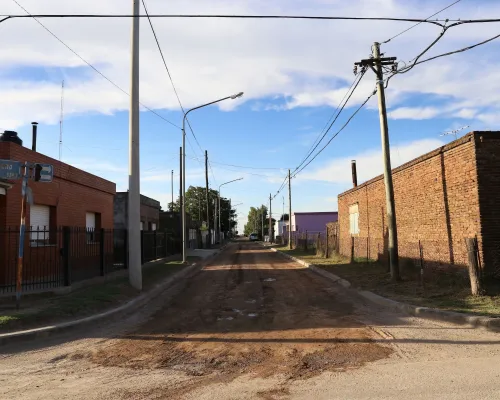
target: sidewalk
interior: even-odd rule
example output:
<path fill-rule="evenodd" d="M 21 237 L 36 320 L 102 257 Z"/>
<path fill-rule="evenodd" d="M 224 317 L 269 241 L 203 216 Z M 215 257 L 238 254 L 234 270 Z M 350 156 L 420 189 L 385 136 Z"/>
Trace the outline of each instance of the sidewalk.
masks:
<path fill-rule="evenodd" d="M 130 287 L 127 276 L 85 287 L 64 295 L 56 295 L 48 293 L 42 294 L 27 295 L 22 298 L 20 311 L 15 309 L 15 302 L 11 299 L 3 299 L 0 303 L 0 333 L 6 333 L 60 323 L 85 317 L 112 309 L 128 302 L 147 292 L 160 282 L 186 268 L 191 264 L 213 254 L 201 254 L 188 252 L 188 264 L 184 265 L 177 256 L 173 259 L 157 261 L 143 265 L 143 288 L 142 292 Z"/>
<path fill-rule="evenodd" d="M 377 262 L 362 260 L 356 260 L 351 264 L 347 258 L 339 256 L 329 259 L 297 249 L 291 250 L 284 246 L 277 246 L 275 250 L 294 257 L 339 277 L 349 282 L 351 286 L 362 291 L 368 291 L 392 300 L 416 306 L 432 308 L 475 316 L 500 317 L 500 295 L 486 296 L 471 296 L 469 282 L 456 273 L 435 273 L 421 285 L 419 272 L 412 268 L 401 268 L 402 282 L 395 283 L 391 281 L 386 265 Z"/>

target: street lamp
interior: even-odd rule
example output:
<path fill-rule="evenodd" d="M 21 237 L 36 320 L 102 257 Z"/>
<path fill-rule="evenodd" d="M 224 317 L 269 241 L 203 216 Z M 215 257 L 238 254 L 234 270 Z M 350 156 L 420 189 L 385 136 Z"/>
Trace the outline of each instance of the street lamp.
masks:
<path fill-rule="evenodd" d="M 220 242 L 221 221 L 221 212 L 220 197 L 220 193 L 221 187 L 230 183 L 238 181 L 243 180 L 243 178 L 237 178 L 239 179 L 232 180 L 224 183 L 219 186 L 218 197 L 218 237 Z"/>
<path fill-rule="evenodd" d="M 183 197 L 181 210 L 182 218 L 182 256 L 183 262 L 186 262 L 186 223 L 185 200 L 185 185 L 186 167 L 185 160 L 186 162 L 185 141 L 186 136 L 185 125 L 186 119 L 188 114 L 193 111 L 198 109 L 212 105 L 216 103 L 224 101 L 229 99 L 233 100 L 243 96 L 244 92 L 240 92 L 240 93 L 230 96 L 193 108 L 189 110 L 185 113 L 183 118 L 182 133 L 182 191 Z"/>

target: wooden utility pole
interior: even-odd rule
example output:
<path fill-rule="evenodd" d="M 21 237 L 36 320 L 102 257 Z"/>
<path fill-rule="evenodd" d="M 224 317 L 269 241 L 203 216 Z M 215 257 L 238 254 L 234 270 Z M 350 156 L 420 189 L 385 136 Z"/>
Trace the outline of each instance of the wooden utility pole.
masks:
<path fill-rule="evenodd" d="M 289 168 L 288 175 L 288 179 L 289 199 L 289 216 L 288 233 L 289 249 L 292 250 L 292 204 L 291 183 L 291 173 Z"/>
<path fill-rule="evenodd" d="M 396 216 L 390 154 L 390 148 L 386 107 L 384 85 L 383 71 L 382 66 L 393 66 L 397 57 L 380 57 L 380 44 L 376 41 L 372 48 L 372 58 L 354 64 L 357 66 L 369 67 L 374 71 L 376 75 L 381 137 L 384 167 L 384 179 L 386 195 L 386 201 L 388 228 L 388 241 L 391 277 L 393 281 L 400 281 L 400 276 L 398 250 L 398 244 Z"/>
<path fill-rule="evenodd" d="M 270 204 L 269 211 L 269 227 L 268 231 L 269 239 L 269 243 L 272 243 L 272 198 L 270 193 L 269 200 Z"/>
<path fill-rule="evenodd" d="M 264 206 L 261 206 L 260 212 L 261 216 L 261 225 L 262 239 L 264 242 Z"/>
<path fill-rule="evenodd" d="M 207 242 L 207 248 L 211 248 L 211 237 L 210 222 L 209 193 L 209 189 L 208 168 L 208 153 L 209 152 L 205 151 L 205 168 L 206 190 L 206 197 L 207 219 L 207 227 L 208 231 Z"/>

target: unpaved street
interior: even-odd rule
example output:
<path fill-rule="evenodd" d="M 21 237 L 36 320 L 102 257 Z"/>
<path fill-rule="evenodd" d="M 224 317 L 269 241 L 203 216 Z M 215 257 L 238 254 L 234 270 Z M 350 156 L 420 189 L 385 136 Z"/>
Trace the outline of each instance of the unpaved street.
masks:
<path fill-rule="evenodd" d="M 337 286 L 308 270 L 256 244 L 241 242 L 232 245 L 196 275 L 181 282 L 135 315 L 124 321 L 112 321 L 84 332 L 47 340 L 38 344 L 13 345 L 0 349 L 3 355 L 0 361 L 0 398 L 5 399 L 219 399 L 378 399 L 419 398 L 464 399 L 474 395 L 475 400 L 500 398 L 500 335 L 484 331 L 412 318 L 364 302 L 352 292 Z"/>

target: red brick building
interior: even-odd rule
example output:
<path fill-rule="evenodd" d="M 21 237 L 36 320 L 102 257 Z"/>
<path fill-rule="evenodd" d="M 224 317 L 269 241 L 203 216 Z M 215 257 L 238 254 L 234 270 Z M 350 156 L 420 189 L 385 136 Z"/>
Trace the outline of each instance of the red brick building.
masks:
<path fill-rule="evenodd" d="M 29 186 L 32 190 L 34 204 L 26 207 L 26 229 L 39 230 L 27 234 L 25 241 L 25 267 L 27 274 L 38 275 L 44 267 L 44 259 L 50 260 L 51 265 L 60 257 L 59 251 L 61 236 L 57 231 L 57 227 L 67 226 L 94 229 L 97 233 L 100 228 L 113 229 L 113 203 L 117 185 L 113 183 L 12 142 L 0 142 L 0 159 L 34 163 L 45 163 L 54 165 L 54 180 L 50 183 L 45 183 L 29 181 Z M 17 240 L 15 232 L 19 230 L 21 209 L 21 180 L 5 182 L 0 187 L 5 188 L 7 182 L 12 187 L 0 192 L 0 284 L 12 280 L 12 271 L 6 272 L 6 265 L 13 266 L 17 257 Z M 36 260 L 38 265 L 30 265 L 30 259 Z M 88 244 L 96 243 L 95 239 L 89 238 Z"/>
<path fill-rule="evenodd" d="M 500 132 L 471 132 L 463 137 L 394 169 L 393 176 L 400 257 L 403 263 L 419 260 L 419 240 L 422 246 L 426 265 L 443 266 L 453 265 L 462 267 L 467 265 L 467 250 L 464 239 L 477 236 L 482 266 L 487 274 L 499 276 L 500 262 L 500 212 L 497 211 L 500 203 Z M 339 217 L 340 253 L 350 257 L 352 240 L 354 236 L 355 257 L 374 259 L 387 258 L 387 229 L 385 191 L 383 176 L 378 176 L 338 196 Z"/>

